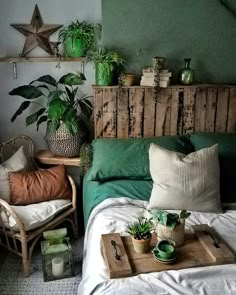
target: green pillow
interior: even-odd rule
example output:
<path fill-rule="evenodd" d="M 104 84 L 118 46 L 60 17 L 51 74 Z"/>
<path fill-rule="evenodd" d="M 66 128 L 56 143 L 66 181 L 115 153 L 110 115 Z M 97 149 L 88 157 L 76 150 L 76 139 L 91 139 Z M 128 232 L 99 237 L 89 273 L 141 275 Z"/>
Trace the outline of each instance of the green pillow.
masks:
<path fill-rule="evenodd" d="M 92 142 L 93 150 L 93 163 L 89 175 L 88 180 L 104 181 L 112 179 L 137 179 L 150 180 L 151 178 L 149 167 L 149 155 L 148 153 L 151 142 L 157 144 L 167 149 L 187 154 L 193 151 L 193 147 L 190 143 L 188 136 L 161 136 L 163 137 L 141 138 L 117 139 L 96 139 Z"/>
<path fill-rule="evenodd" d="M 199 150 L 203 148 L 211 146 L 218 143 L 219 151 L 220 175 L 220 183 L 221 201 L 227 203 L 236 202 L 236 142 L 236 133 L 194 133 L 190 136 L 190 140 L 195 149 L 195 150 Z"/>

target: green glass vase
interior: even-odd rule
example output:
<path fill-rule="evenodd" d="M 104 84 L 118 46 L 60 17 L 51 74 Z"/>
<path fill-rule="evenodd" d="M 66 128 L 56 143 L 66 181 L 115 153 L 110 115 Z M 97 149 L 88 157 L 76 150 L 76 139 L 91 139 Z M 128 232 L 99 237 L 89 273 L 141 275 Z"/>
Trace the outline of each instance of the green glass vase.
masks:
<path fill-rule="evenodd" d="M 109 86 L 113 84 L 113 69 L 110 64 L 103 62 L 105 63 L 97 63 L 95 67 L 95 81 L 96 85 L 103 86 Z"/>
<path fill-rule="evenodd" d="M 65 55 L 69 57 L 81 57 L 85 55 L 84 52 L 84 47 L 80 39 L 77 39 L 67 38 L 64 45 L 65 47 Z"/>
<path fill-rule="evenodd" d="M 179 82 L 183 85 L 192 85 L 194 81 L 194 71 L 190 66 L 191 59 L 190 58 L 186 58 L 184 59 L 185 63 L 185 67 L 184 68 L 180 70 L 179 75 Z"/>

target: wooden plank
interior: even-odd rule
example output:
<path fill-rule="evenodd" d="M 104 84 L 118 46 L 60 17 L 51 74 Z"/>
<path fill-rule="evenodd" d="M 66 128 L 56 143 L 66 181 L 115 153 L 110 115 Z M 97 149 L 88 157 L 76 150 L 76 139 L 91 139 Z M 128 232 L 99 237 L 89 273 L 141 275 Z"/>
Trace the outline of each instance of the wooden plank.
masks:
<path fill-rule="evenodd" d="M 216 113 L 215 126 L 215 132 L 225 132 L 227 129 L 228 114 L 229 96 L 229 88 L 218 88 L 217 105 Z"/>
<path fill-rule="evenodd" d="M 117 105 L 117 137 L 120 138 L 128 138 L 129 130 L 129 92 L 128 88 L 122 88 L 118 90 Z"/>
<path fill-rule="evenodd" d="M 0 62 L 7 62 L 11 63 L 16 62 L 58 62 L 60 58 L 56 58 L 53 54 L 53 56 L 43 57 L 2 57 L 0 58 Z M 78 61 L 80 62 L 84 62 L 88 59 L 85 57 L 63 57 L 63 55 L 60 59 L 60 62 L 74 62 Z"/>
<path fill-rule="evenodd" d="M 116 129 L 117 125 L 116 121 L 117 115 L 117 91 L 113 89 L 104 89 L 103 94 L 103 138 L 115 138 L 116 136 Z"/>
<path fill-rule="evenodd" d="M 222 239 L 219 239 L 219 248 L 212 248 L 212 238 L 209 239 L 208 235 L 204 234 L 207 239 L 205 240 L 205 244 L 199 240 L 195 234 L 190 232 L 185 232 L 185 242 L 183 246 L 176 248 L 176 260 L 171 264 L 164 264 L 157 262 L 153 256 L 151 251 L 147 253 L 143 254 L 136 253 L 133 248 L 132 241 L 129 235 L 121 238 L 125 249 L 124 258 L 125 262 L 128 256 L 129 265 L 131 266 L 132 273 L 128 273 L 127 268 L 127 264 L 125 264 L 125 270 L 128 276 L 135 275 L 143 273 L 156 272 L 162 271 L 183 269 L 202 266 L 216 265 L 232 263 L 235 263 L 235 256 Z M 109 241 L 108 246 L 102 250 L 111 254 L 107 255 L 106 256 L 108 260 L 111 256 L 111 262 L 106 261 L 109 270 L 110 266 L 114 261 L 114 252 L 111 252 Z M 150 248 L 153 249 L 157 242 L 156 235 L 153 234 Z M 116 277 L 125 276 L 121 269 L 118 269 L 117 275 L 113 273 Z M 112 239 L 114 234 L 107 234 L 108 241 Z M 121 252 L 117 254 L 121 254 L 121 261 L 123 258 L 123 246 Z M 112 269 L 119 266 L 115 265 Z M 121 264 L 119 268 L 122 268 Z"/>
<path fill-rule="evenodd" d="M 49 164 L 56 165 L 63 164 L 67 166 L 80 166 L 80 159 L 79 157 L 67 158 L 60 156 L 53 155 L 49 150 L 40 150 L 36 153 L 35 157 L 38 162 L 42 164 Z"/>
<path fill-rule="evenodd" d="M 163 136 L 165 132 L 165 127 L 168 110 L 171 106 L 170 107 L 171 101 L 171 90 L 169 89 L 161 89 L 158 94 L 158 96 L 156 106 L 156 113 L 155 118 L 156 116 L 155 129 L 155 136 Z M 170 122 L 168 122 L 168 127 L 170 131 Z M 169 121 L 170 119 L 170 113 L 169 115 Z"/>
<path fill-rule="evenodd" d="M 95 138 L 103 137 L 103 117 L 102 119 L 103 113 L 103 89 L 100 88 L 100 89 L 95 90 L 94 101 L 94 120 L 95 126 L 94 130 L 95 134 Z"/>
<path fill-rule="evenodd" d="M 172 91 L 172 100 L 171 107 L 170 126 L 170 135 L 175 135 L 179 134 L 181 122 L 180 113 L 179 115 L 180 99 L 180 91 L 182 91 L 182 89 L 180 88 L 173 88 Z"/>
<path fill-rule="evenodd" d="M 195 114 L 194 131 L 197 132 L 204 132 L 206 128 L 206 114 L 207 96 L 207 89 L 205 88 L 197 88 L 196 94 L 195 109 Z"/>
<path fill-rule="evenodd" d="M 165 89 L 165 94 L 164 94 L 167 100 L 166 105 L 167 109 L 166 110 L 166 114 L 164 126 L 164 135 L 170 135 L 171 118 L 171 114 L 172 98 L 172 90 L 170 89 Z"/>
<path fill-rule="evenodd" d="M 214 262 L 218 264 L 225 263 L 234 263 L 235 261 L 235 256 L 229 248 L 223 241 L 224 240 L 220 239 L 216 232 L 206 224 L 202 224 L 200 225 L 196 225 L 191 227 L 194 233 L 197 237 L 204 248 L 210 256 Z"/>
<path fill-rule="evenodd" d="M 217 88 L 210 87 L 212 88 L 208 88 L 207 93 L 207 97 L 206 116 L 206 122 L 205 131 L 208 132 L 214 132 L 215 130 L 215 119 L 216 115 L 217 99 Z"/>
<path fill-rule="evenodd" d="M 194 130 L 195 110 L 195 102 L 196 88 L 185 88 L 184 91 L 183 111 L 183 134 L 190 133 L 192 133 Z"/>
<path fill-rule="evenodd" d="M 143 135 L 143 125 L 144 105 L 144 89 L 142 88 L 133 88 L 135 89 L 130 89 L 129 94 L 129 137 L 142 137 Z"/>
<path fill-rule="evenodd" d="M 155 135 L 155 129 L 154 131 L 155 121 L 155 103 L 153 99 L 153 89 L 151 88 L 147 88 L 145 89 L 144 104 L 144 115 L 143 132 L 143 136 L 146 137 L 151 137 Z"/>
<path fill-rule="evenodd" d="M 112 233 L 114 234 L 103 234 L 101 237 L 103 250 L 103 254 L 108 267 L 109 273 L 110 278 L 120 277 L 127 276 L 133 273 L 125 250 L 123 243 L 121 239 L 120 234 L 116 233 Z M 117 254 L 121 257 L 118 261 L 115 257 L 115 250 L 113 246 L 111 244 L 111 240 L 115 241 L 117 250 Z"/>
<path fill-rule="evenodd" d="M 232 88 L 230 89 L 229 106 L 228 117 L 227 128 L 227 132 L 236 132 L 236 88 Z"/>

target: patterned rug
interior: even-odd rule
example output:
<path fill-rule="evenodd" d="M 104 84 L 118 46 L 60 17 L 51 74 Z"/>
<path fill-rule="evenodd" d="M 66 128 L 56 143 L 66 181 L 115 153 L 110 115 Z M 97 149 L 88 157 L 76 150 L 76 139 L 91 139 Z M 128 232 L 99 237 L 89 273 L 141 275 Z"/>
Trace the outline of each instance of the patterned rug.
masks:
<path fill-rule="evenodd" d="M 83 238 L 80 237 L 78 240 L 72 241 L 73 252 L 75 272 L 75 276 L 71 278 L 64 279 L 47 282 L 44 282 L 42 268 L 42 262 L 41 258 L 40 247 L 37 247 L 33 253 L 32 262 L 31 266 L 32 274 L 28 278 L 24 276 L 22 269 L 22 262 L 20 257 L 16 255 L 9 253 L 6 258 L 4 262 L 0 271 L 0 294 L 3 295 L 72 295 L 77 294 L 77 289 L 81 279 L 83 243 Z"/>

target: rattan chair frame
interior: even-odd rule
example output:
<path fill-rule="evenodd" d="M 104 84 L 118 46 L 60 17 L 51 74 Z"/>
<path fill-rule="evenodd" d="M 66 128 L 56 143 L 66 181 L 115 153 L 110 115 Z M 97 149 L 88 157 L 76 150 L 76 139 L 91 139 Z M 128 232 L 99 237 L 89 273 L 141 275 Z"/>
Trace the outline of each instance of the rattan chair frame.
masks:
<path fill-rule="evenodd" d="M 68 175 L 68 179 L 71 187 L 72 193 L 72 198 L 71 205 L 59 213 L 51 220 L 46 224 L 40 227 L 30 231 L 26 231 L 24 225 L 22 221 L 14 210 L 13 207 L 4 200 L 0 198 L 0 212 L 4 212 L 6 217 L 9 225 L 9 217 L 14 218 L 15 221 L 19 230 L 16 231 L 11 228 L 5 226 L 0 213 L 0 245 L 6 248 L 10 251 L 22 257 L 23 270 L 26 276 L 29 276 L 31 271 L 30 269 L 32 253 L 37 242 L 41 237 L 44 231 L 50 230 L 67 221 L 71 224 L 75 236 L 79 235 L 78 234 L 77 208 L 76 204 L 77 196 L 76 186 L 74 181 L 71 176 Z M 31 138 L 25 135 L 21 135 L 13 138 L 1 144 L 0 149 L 0 156 L 1 162 L 5 161 L 4 155 L 4 151 L 11 149 L 12 152 L 16 152 L 23 142 L 28 146 L 29 156 L 33 165 L 35 169 L 39 169 L 36 163 L 34 158 L 35 152 L 35 147 L 33 142 Z"/>

